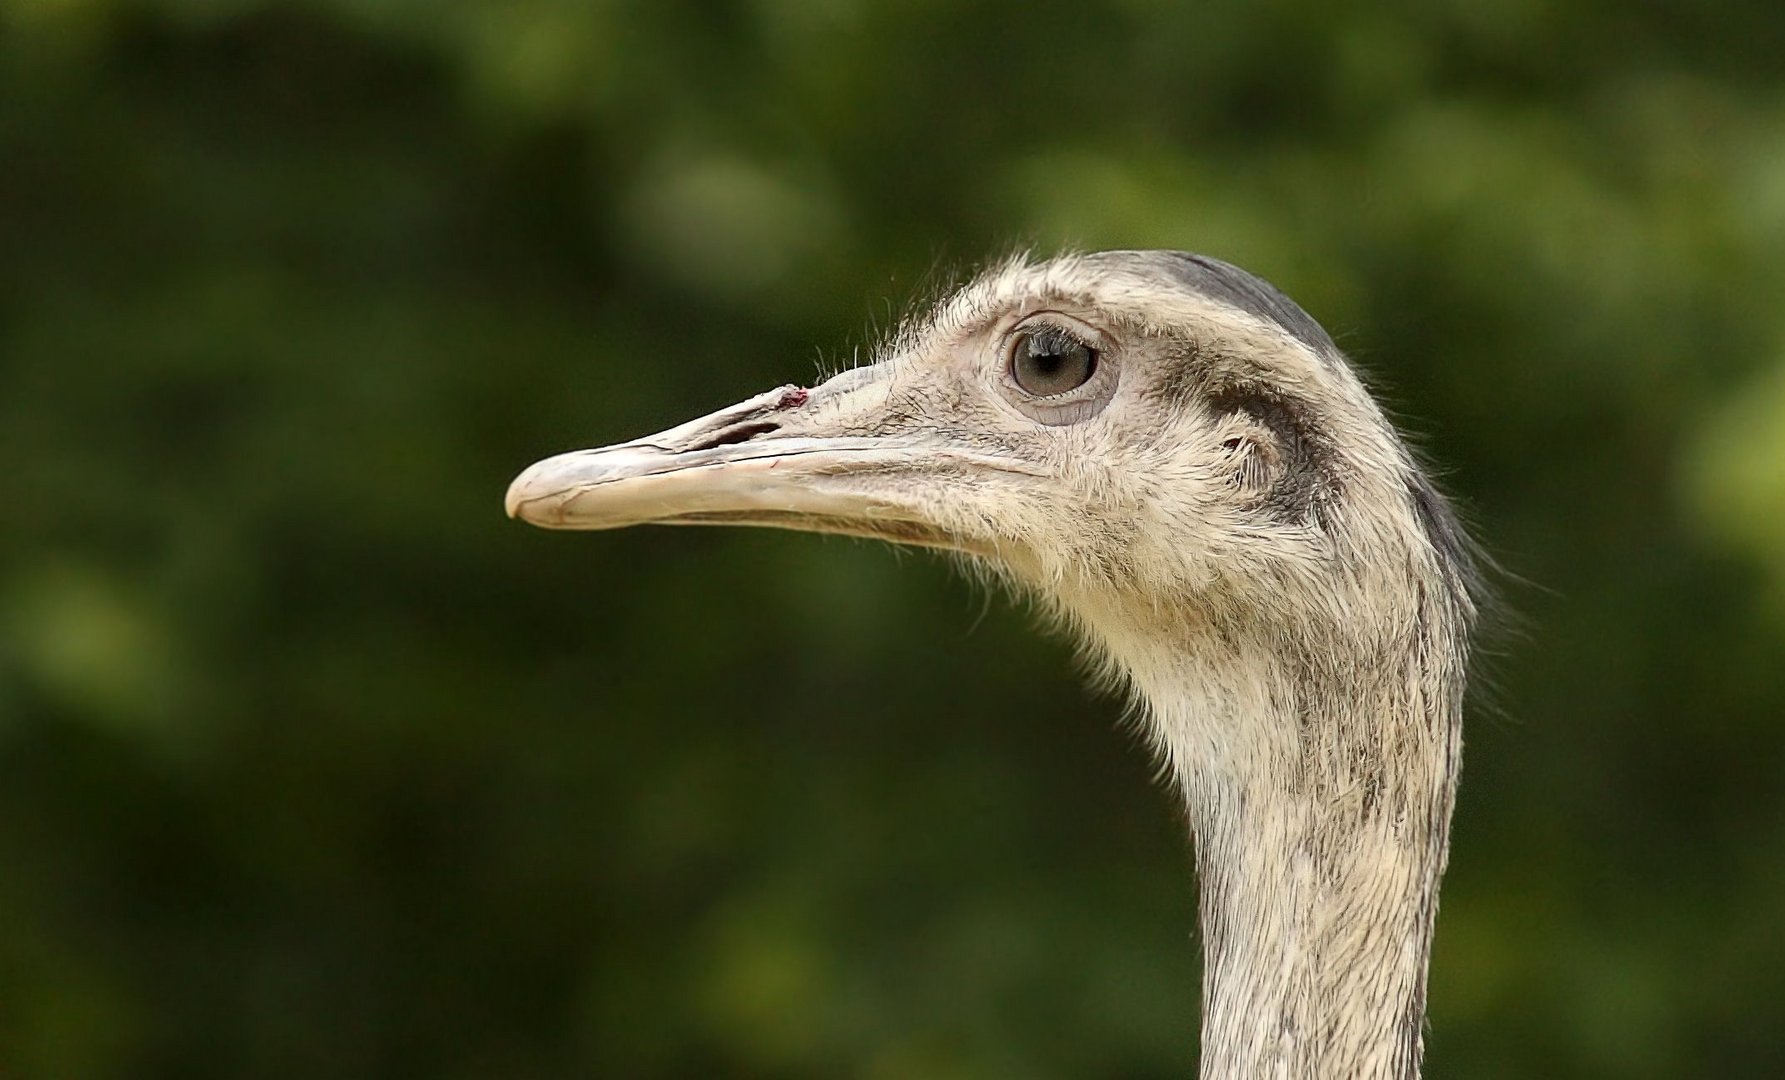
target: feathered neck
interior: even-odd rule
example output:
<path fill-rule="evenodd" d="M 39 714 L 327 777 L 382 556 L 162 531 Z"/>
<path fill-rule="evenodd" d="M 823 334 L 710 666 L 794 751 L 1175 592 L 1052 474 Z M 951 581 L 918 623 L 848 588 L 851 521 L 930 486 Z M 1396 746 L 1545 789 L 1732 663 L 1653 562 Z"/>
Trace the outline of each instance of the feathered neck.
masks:
<path fill-rule="evenodd" d="M 1179 628 L 1171 634 L 1135 632 L 1133 621 L 1085 620 L 1125 629 L 1101 636 L 1111 661 L 1125 671 L 1148 706 L 1149 727 L 1186 799 L 1198 866 L 1203 959 L 1202 1077 L 1417 1078 L 1422 1050 L 1426 974 L 1459 764 L 1464 626 L 1452 613 L 1421 604 L 1394 620 L 1340 642 L 1294 645 L 1294 636 Z"/>

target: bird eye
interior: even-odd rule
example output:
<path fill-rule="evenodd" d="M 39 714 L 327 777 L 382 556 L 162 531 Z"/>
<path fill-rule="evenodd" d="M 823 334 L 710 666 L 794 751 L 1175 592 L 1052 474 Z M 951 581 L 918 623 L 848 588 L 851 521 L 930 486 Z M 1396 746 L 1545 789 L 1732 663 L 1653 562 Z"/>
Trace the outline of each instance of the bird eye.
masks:
<path fill-rule="evenodd" d="M 1025 334 L 1016 341 L 1011 360 L 1011 377 L 1022 390 L 1037 397 L 1050 397 L 1066 393 L 1085 384 L 1097 370 L 1098 352 L 1064 330 L 1054 327 L 1042 327 Z"/>

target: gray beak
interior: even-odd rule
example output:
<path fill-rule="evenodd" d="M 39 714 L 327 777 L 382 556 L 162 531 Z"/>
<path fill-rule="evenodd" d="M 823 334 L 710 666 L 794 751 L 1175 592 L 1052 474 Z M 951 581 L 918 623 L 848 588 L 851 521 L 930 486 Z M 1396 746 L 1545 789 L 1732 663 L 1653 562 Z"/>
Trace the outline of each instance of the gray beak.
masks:
<path fill-rule="evenodd" d="M 505 501 L 509 516 L 553 529 L 607 529 L 647 523 L 756 525 L 873 537 L 904 543 L 978 551 L 984 545 L 959 535 L 937 511 L 948 502 L 941 488 L 970 481 L 976 471 L 1033 472 L 1016 462 L 953 444 L 931 432 L 899 426 L 886 407 L 889 379 L 883 365 L 847 372 L 810 391 L 788 385 L 649 437 L 611 446 L 562 454 L 533 464 L 512 481 Z"/>

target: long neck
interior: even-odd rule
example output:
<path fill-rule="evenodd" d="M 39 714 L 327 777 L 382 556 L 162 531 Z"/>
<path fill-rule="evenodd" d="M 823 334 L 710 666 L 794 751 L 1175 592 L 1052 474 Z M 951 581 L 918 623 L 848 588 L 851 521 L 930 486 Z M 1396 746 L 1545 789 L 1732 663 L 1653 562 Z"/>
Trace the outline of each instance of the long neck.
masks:
<path fill-rule="evenodd" d="M 1319 672 L 1262 652 L 1248 656 L 1201 648 L 1129 667 L 1152 708 L 1154 725 L 1188 800 L 1201 888 L 1200 915 L 1204 945 L 1203 1078 L 1418 1077 L 1427 965 L 1446 850 L 1460 744 L 1460 674 L 1425 669 L 1430 642 L 1405 641 Z"/>

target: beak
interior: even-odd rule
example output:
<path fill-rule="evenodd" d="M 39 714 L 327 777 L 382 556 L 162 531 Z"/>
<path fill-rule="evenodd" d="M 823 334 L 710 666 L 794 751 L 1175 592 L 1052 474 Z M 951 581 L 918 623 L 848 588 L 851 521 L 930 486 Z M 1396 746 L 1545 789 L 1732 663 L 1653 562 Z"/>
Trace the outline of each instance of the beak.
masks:
<path fill-rule="evenodd" d="M 933 431 L 913 427 L 908 411 L 888 407 L 892 380 L 882 364 L 847 372 L 812 390 L 785 386 L 649 437 L 602 448 L 569 452 L 537 462 L 518 475 L 506 492 L 508 515 L 548 529 L 608 529 L 648 523 L 756 525 L 877 538 L 902 543 L 984 553 L 993 550 L 991 540 L 966 536 L 948 522 L 949 488 L 971 485 L 987 470 L 1040 475 L 1020 461 L 960 444 Z"/>

